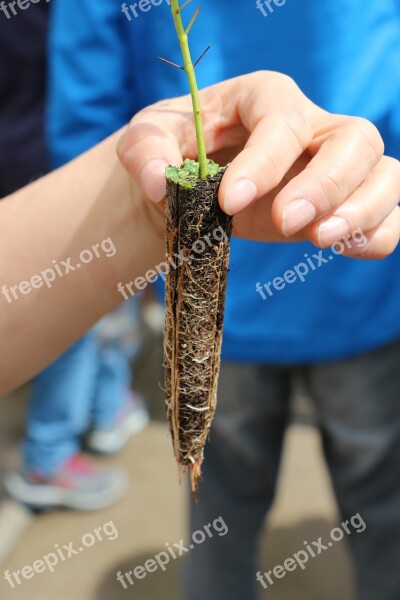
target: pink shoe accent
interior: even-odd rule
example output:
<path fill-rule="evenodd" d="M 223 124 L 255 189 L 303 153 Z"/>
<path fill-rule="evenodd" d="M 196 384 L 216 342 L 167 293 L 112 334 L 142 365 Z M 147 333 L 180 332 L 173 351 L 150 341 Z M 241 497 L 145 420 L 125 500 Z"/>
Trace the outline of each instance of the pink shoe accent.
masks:
<path fill-rule="evenodd" d="M 60 472 L 73 472 L 78 473 L 82 475 L 93 475 L 97 470 L 95 466 L 86 458 L 80 454 L 77 453 L 69 458 L 63 465 Z"/>

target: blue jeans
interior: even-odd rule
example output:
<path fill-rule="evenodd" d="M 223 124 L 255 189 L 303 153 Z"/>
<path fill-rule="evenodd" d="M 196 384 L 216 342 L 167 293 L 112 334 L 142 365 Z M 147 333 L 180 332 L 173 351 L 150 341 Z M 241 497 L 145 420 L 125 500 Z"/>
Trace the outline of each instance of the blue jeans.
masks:
<path fill-rule="evenodd" d="M 91 424 L 100 428 L 111 424 L 123 408 L 131 376 L 127 358 L 117 346 L 103 346 L 99 344 L 96 333 L 92 331 L 79 341 L 34 380 L 28 408 L 26 428 L 26 437 L 22 444 L 23 462 L 23 469 L 38 471 L 46 476 L 54 475 L 62 463 L 80 450 L 82 437 L 87 431 Z"/>
<path fill-rule="evenodd" d="M 222 364 L 217 411 L 212 427 L 210 441 L 205 451 L 204 478 L 200 486 L 198 503 L 190 503 L 190 524 L 192 533 L 221 515 L 229 528 L 228 535 L 207 541 L 188 556 L 184 580 L 184 600 L 255 600 L 262 586 L 256 581 L 257 563 L 257 539 L 273 500 L 285 429 L 288 421 L 292 369 L 284 367 L 254 366 Z M 349 535 L 347 539 L 354 559 L 359 600 L 400 600 L 400 346 L 400 342 L 355 358 L 301 368 L 317 413 L 325 456 L 342 516 L 345 520 L 358 513 L 368 526 L 361 535 Z"/>

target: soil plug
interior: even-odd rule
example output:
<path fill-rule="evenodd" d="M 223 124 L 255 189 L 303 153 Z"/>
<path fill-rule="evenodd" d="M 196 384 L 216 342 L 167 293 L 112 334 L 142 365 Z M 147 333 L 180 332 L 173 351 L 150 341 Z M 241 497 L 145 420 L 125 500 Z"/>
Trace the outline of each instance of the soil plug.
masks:
<path fill-rule="evenodd" d="M 209 433 L 216 406 L 217 387 L 219 372 L 225 297 L 232 221 L 218 206 L 218 190 L 225 168 L 207 159 L 199 94 L 194 69 L 199 60 L 193 66 L 188 43 L 188 34 L 196 19 L 199 9 L 195 13 L 187 28 L 183 27 L 181 11 L 188 3 L 179 8 L 178 0 L 172 0 L 171 8 L 185 66 L 173 65 L 185 71 L 188 79 L 192 100 L 198 150 L 198 162 L 186 159 L 181 167 L 168 167 L 166 171 L 167 185 L 167 258 L 171 266 L 166 281 L 166 293 L 164 345 L 165 384 L 167 411 L 175 455 L 181 472 L 189 471 L 193 496 L 197 495 L 204 449 Z"/>

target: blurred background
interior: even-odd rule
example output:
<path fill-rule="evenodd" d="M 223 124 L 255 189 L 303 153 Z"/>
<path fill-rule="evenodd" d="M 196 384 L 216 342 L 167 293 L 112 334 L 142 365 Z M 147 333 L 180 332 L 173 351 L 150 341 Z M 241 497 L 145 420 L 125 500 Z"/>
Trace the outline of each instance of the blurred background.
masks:
<path fill-rule="evenodd" d="M 186 590 L 186 600 L 203 599 L 200 585 L 208 563 L 221 561 L 221 572 L 233 589 L 234 576 L 243 589 L 251 587 L 252 565 L 246 564 L 242 575 L 236 566 L 246 562 L 254 541 L 246 529 L 252 489 L 260 489 L 262 509 L 274 502 L 261 530 L 260 570 L 266 572 L 314 540 L 325 538 L 341 521 L 325 460 L 320 429 L 324 432 L 333 474 L 348 515 L 365 510 L 374 522 L 357 546 L 364 600 L 398 600 L 398 559 L 398 494 L 398 429 L 400 308 L 399 253 L 380 263 L 337 260 L 311 277 L 263 303 L 254 288 L 299 262 L 312 245 L 258 245 L 236 240 L 232 244 L 232 264 L 228 293 L 224 355 L 224 384 L 220 390 L 222 412 L 211 439 L 227 462 L 206 461 L 207 480 L 199 492 L 206 500 L 227 493 L 227 502 L 219 504 L 223 519 L 237 491 L 242 504 L 226 546 L 207 559 L 209 545 L 191 550 L 192 582 Z M 25 387 L 0 402 L 0 553 L 0 599 L 5 600 L 119 600 L 129 596 L 142 600 L 181 600 L 182 557 L 124 590 L 116 574 L 128 572 L 188 536 L 189 511 L 205 526 L 208 521 L 189 497 L 185 482 L 180 485 L 165 417 L 162 364 L 162 290 L 154 288 L 127 301 Z M 182 72 L 156 60 L 158 55 L 180 64 L 181 60 L 166 1 L 146 0 L 131 5 L 112 0 L 22 0 L 0 4 L 0 198 L 77 156 L 119 128 L 148 103 L 187 92 Z M 259 0 L 253 3 L 203 0 L 204 13 L 191 32 L 194 58 L 211 42 L 214 47 L 198 68 L 200 87 L 260 68 L 288 73 L 314 101 L 328 110 L 367 117 L 379 126 L 390 155 L 400 157 L 400 9 L 397 0 L 310 0 L 306 3 Z M 257 583 L 262 598 L 277 600 L 355 600 L 355 576 L 346 538 L 264 591 Z M 82 537 L 112 520 L 119 534 L 115 540 L 100 541 L 55 567 L 11 587 L 6 577 L 72 541 L 78 546 Z M 244 466 L 229 490 L 221 484 L 237 449 Z M 224 410 L 240 405 L 244 420 L 254 403 L 250 424 L 224 419 Z M 280 440 L 287 419 L 275 498 L 274 479 Z M 270 408 L 272 416 L 256 448 L 257 427 Z M 232 364 L 254 377 L 235 384 Z M 247 455 L 253 456 L 254 478 L 245 485 Z M 304 383 L 304 370 L 315 376 L 312 400 Z M 231 596 L 218 597 L 212 585 L 203 600 L 236 600 Z M 370 569 L 370 561 L 379 554 L 383 567 Z M 385 584 L 388 595 L 367 595 Z M 239 600 L 250 600 L 250 593 L 236 593 Z M 257 382 L 265 376 L 265 392 Z M 319 365 L 330 364 L 323 373 Z"/>
<path fill-rule="evenodd" d="M 141 600 L 181 600 L 180 580 L 184 558 L 171 562 L 164 573 L 159 570 L 125 590 L 116 579 L 116 572 L 132 570 L 165 549 L 165 543 L 173 544 L 188 538 L 186 524 L 186 488 L 178 483 L 177 472 L 165 417 L 163 393 L 160 388 L 162 377 L 161 335 L 149 335 L 146 347 L 136 368 L 138 389 L 149 399 L 151 421 L 147 429 L 131 439 L 119 457 L 106 459 L 109 464 L 124 467 L 129 474 L 132 484 L 126 497 L 116 505 L 106 510 L 89 513 L 78 513 L 64 510 L 33 514 L 7 499 L 3 491 L 0 512 L 0 541 L 1 571 L 20 569 L 52 551 L 55 543 L 61 545 L 73 540 L 78 542 L 84 535 L 112 519 L 119 533 L 118 539 L 95 544 L 84 553 L 58 565 L 54 573 L 37 574 L 34 578 L 13 589 L 3 579 L 0 585 L 2 600 L 39 600 L 46 598 L 93 600 L 118 600 L 131 597 Z M 303 541 L 329 537 L 329 532 L 338 522 L 339 518 L 327 471 L 322 456 L 319 433 L 314 427 L 312 407 L 299 389 L 293 399 L 291 424 L 287 432 L 276 500 L 272 511 L 264 526 L 260 564 L 263 572 L 272 568 L 303 547 Z M 262 593 L 261 597 L 276 600 L 335 600 L 338 596 L 344 600 L 354 600 L 351 559 L 344 539 L 309 564 L 304 572 L 299 570 L 289 574 L 274 587 Z M 18 445 L 24 421 L 26 390 L 22 390 L 0 404 L 1 416 L 2 472 L 18 464 Z"/>

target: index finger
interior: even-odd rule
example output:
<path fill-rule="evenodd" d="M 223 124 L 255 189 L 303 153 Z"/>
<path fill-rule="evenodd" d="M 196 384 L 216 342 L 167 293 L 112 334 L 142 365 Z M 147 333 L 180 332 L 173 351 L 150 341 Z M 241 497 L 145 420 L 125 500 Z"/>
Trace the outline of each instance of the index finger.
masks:
<path fill-rule="evenodd" d="M 273 73 L 255 75 L 253 86 L 243 77 L 243 90 L 238 95 L 238 103 L 237 107 L 239 118 L 248 131 L 248 138 L 244 148 L 231 163 L 222 181 L 220 192 L 220 204 L 226 213 L 235 214 L 279 185 L 287 172 L 308 147 L 313 138 L 313 129 L 309 118 L 310 108 L 314 106 L 308 101 L 294 82 L 285 76 Z"/>

